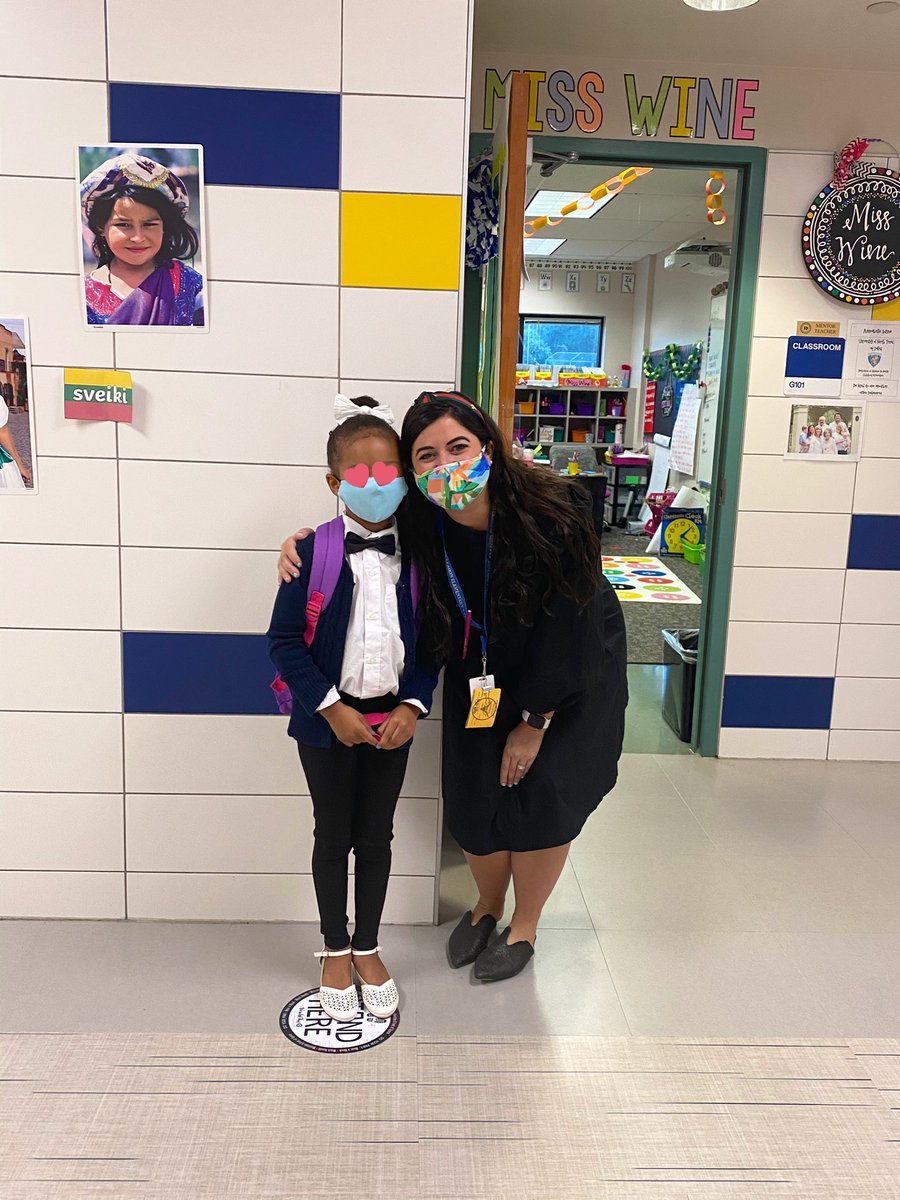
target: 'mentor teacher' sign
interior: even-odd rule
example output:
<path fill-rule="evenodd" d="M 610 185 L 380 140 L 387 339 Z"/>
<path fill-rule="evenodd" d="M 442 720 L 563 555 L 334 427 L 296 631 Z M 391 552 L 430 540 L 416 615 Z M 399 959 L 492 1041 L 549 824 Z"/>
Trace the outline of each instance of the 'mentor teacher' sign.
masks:
<path fill-rule="evenodd" d="M 854 177 L 843 186 L 826 185 L 810 205 L 803 227 L 803 253 L 807 268 L 815 282 L 836 299 L 851 304 L 872 305 L 900 298 L 900 174 L 885 168 L 873 168 L 865 174 Z"/>

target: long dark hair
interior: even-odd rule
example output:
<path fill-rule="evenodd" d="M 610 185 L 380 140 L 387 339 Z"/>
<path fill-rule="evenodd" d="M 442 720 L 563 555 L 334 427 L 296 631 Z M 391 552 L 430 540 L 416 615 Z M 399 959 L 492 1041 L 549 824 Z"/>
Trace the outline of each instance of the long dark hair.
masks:
<path fill-rule="evenodd" d="M 159 213 L 163 223 L 163 237 L 161 247 L 156 259 L 158 265 L 169 259 L 194 259 L 199 247 L 199 235 L 186 220 L 174 203 L 156 189 L 129 184 L 94 202 L 91 208 L 88 224 L 95 236 L 92 247 L 100 267 L 105 266 L 113 261 L 114 256 L 103 234 L 116 202 L 124 198 L 131 199 L 138 203 L 152 208 Z"/>
<path fill-rule="evenodd" d="M 492 443 L 492 462 L 488 486 L 492 510 L 493 554 L 491 577 L 491 614 L 494 630 L 534 618 L 558 592 L 585 607 L 595 594 L 600 582 L 600 543 L 588 518 L 573 500 L 570 484 L 542 470 L 527 467 L 513 457 L 496 422 L 460 393 L 422 393 L 405 415 L 401 433 L 401 454 L 405 467 L 412 471 L 412 445 L 429 425 L 443 416 L 451 416 L 484 444 Z M 442 596 L 445 567 L 436 531 L 436 509 L 413 485 L 404 506 L 401 539 L 420 563 L 424 635 L 429 649 L 440 661 L 446 661 L 450 648 L 450 614 Z"/>

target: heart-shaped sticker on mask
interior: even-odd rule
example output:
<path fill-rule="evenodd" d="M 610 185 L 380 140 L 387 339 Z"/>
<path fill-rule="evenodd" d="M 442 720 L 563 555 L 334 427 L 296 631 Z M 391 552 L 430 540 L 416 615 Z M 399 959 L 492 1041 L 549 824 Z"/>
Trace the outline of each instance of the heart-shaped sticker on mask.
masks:
<path fill-rule="evenodd" d="M 365 463 L 361 463 L 349 468 L 344 471 L 343 478 L 352 486 L 361 488 L 365 486 L 369 477 L 369 470 Z"/>
<path fill-rule="evenodd" d="M 377 484 L 381 486 L 385 486 L 399 477 L 400 471 L 396 464 L 389 464 L 379 461 L 372 464 L 371 473 Z"/>

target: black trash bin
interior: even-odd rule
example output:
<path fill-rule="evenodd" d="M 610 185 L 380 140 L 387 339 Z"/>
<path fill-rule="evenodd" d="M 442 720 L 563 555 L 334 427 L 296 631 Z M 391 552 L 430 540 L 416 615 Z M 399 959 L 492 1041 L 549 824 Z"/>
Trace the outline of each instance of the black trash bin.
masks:
<path fill-rule="evenodd" d="M 691 742 L 699 631 L 695 629 L 663 630 L 663 662 L 667 668 L 664 689 L 662 712 L 666 722 L 683 742 Z"/>

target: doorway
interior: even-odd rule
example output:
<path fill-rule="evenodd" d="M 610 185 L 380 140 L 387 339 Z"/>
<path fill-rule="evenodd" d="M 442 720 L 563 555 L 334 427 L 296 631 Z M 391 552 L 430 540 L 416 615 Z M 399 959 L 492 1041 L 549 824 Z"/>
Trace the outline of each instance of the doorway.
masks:
<path fill-rule="evenodd" d="M 532 140 L 525 184 L 526 222 L 544 214 L 550 218 L 525 239 L 525 267 L 519 298 L 519 349 L 512 436 L 547 469 L 568 469 L 572 460 L 593 497 L 596 528 L 601 528 L 605 572 L 619 592 L 628 625 L 630 701 L 626 752 L 717 754 L 737 496 L 733 485 L 739 470 L 766 154 L 765 150 L 537 137 Z M 464 342 L 464 376 L 472 370 L 471 332 Z M 666 509 L 644 503 L 647 494 L 667 497 Z M 592 204 L 589 194 L 614 180 L 620 181 Z M 721 192 L 719 202 L 707 207 L 707 195 Z"/>

